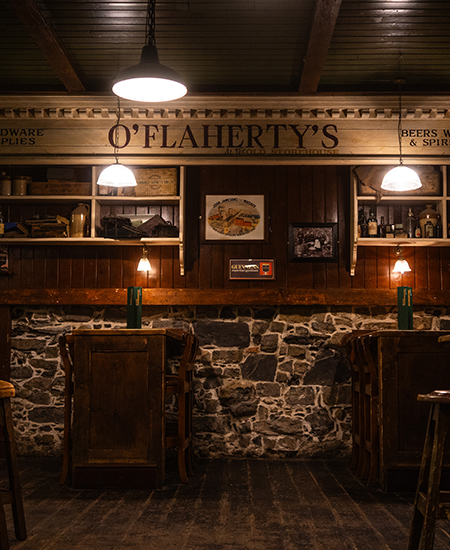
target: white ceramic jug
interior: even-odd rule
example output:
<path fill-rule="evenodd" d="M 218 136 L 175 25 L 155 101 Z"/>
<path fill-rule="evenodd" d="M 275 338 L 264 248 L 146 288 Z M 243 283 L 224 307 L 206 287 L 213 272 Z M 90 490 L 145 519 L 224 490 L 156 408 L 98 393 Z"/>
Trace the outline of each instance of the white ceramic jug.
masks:
<path fill-rule="evenodd" d="M 81 238 L 84 237 L 84 230 L 87 218 L 90 212 L 90 208 L 88 204 L 78 203 L 78 206 L 72 211 L 70 221 L 70 227 L 69 232 L 71 237 Z"/>

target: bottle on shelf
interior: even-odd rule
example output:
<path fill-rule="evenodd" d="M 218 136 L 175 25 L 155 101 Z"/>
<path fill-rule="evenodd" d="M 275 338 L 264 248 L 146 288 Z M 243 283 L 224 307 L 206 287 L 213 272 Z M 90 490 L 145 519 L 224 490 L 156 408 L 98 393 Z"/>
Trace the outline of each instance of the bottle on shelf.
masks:
<path fill-rule="evenodd" d="M 386 225 L 384 221 L 384 216 L 381 216 L 381 219 L 379 227 L 379 231 L 378 231 L 380 239 L 381 238 L 386 238 L 386 234 L 387 230 Z"/>
<path fill-rule="evenodd" d="M 421 238 L 422 236 L 422 230 L 420 224 L 419 218 L 420 217 L 416 216 L 416 225 L 414 235 L 415 238 Z"/>
<path fill-rule="evenodd" d="M 1 209 L 0 210 L 0 238 L 4 238 L 5 230 L 5 223 L 3 215 Z"/>
<path fill-rule="evenodd" d="M 363 238 L 367 238 L 369 236 L 368 231 L 368 225 L 366 221 L 363 209 L 362 207 L 359 212 L 359 237 Z"/>
<path fill-rule="evenodd" d="M 443 236 L 443 228 L 441 216 L 440 214 L 437 214 L 437 218 L 435 228 L 435 238 L 442 238 Z"/>
<path fill-rule="evenodd" d="M 422 237 L 428 238 L 425 231 L 425 225 L 429 220 L 435 226 L 437 219 L 437 213 L 435 209 L 433 209 L 432 205 L 428 204 L 426 207 L 419 215 L 420 224 L 422 232 Z M 433 233 L 434 235 L 434 230 Z"/>
<path fill-rule="evenodd" d="M 434 238 L 435 234 L 434 228 L 435 229 L 434 225 L 430 219 L 429 218 L 426 222 L 424 227 L 425 231 L 424 237 L 427 238 Z"/>
<path fill-rule="evenodd" d="M 404 227 L 406 233 L 408 238 L 415 238 L 416 220 L 411 208 L 409 208 L 408 214 L 405 220 Z"/>
<path fill-rule="evenodd" d="M 367 221 L 368 229 L 368 236 L 371 238 L 376 238 L 378 235 L 378 223 L 375 212 L 375 208 L 374 207 L 370 207 L 369 214 L 368 223 Z"/>

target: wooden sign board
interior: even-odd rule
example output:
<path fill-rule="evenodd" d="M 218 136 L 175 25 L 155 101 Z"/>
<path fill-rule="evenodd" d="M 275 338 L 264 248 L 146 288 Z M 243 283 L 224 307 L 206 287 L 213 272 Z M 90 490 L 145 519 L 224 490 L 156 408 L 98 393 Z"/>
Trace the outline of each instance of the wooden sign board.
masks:
<path fill-rule="evenodd" d="M 229 276 L 230 280 L 275 280 L 275 263 L 274 259 L 246 259 L 248 260 L 240 259 L 230 259 L 229 268 Z"/>

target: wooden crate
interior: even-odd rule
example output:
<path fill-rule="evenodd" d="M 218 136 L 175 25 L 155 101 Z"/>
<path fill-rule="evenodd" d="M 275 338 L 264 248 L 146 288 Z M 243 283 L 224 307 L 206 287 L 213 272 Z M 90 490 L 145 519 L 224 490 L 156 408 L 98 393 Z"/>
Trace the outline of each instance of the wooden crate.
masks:
<path fill-rule="evenodd" d="M 77 182 L 66 180 L 50 180 L 46 182 L 31 182 L 29 185 L 29 194 L 32 195 L 91 195 L 91 182 Z"/>
<path fill-rule="evenodd" d="M 177 196 L 178 192 L 178 187 L 177 168 L 139 168 L 133 170 L 138 185 L 134 188 L 127 188 L 125 194 L 127 195 L 129 190 L 131 191 L 135 191 L 135 196 L 141 197 L 150 196 Z"/>

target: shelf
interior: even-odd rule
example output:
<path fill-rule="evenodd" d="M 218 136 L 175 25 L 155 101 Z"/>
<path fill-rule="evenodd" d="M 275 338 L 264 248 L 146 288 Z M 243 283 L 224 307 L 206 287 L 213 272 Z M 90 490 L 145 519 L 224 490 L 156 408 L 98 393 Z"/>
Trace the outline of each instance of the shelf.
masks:
<path fill-rule="evenodd" d="M 406 246 L 423 246 L 421 247 L 430 246 L 439 246 L 443 247 L 450 246 L 450 239 L 432 239 L 420 238 L 416 239 L 402 238 L 360 238 L 356 240 L 358 246 L 389 246 L 396 247 L 397 245 Z"/>
<path fill-rule="evenodd" d="M 114 239 L 99 237 L 92 237 L 80 238 L 65 237 L 61 238 L 4 238 L 0 239 L 0 245 L 15 245 L 39 245 L 54 244 L 69 245 L 81 245 L 86 246 L 104 244 L 115 246 L 133 246 L 145 244 L 149 246 L 177 246 L 180 242 L 180 238 L 153 238 L 131 239 Z"/>
<path fill-rule="evenodd" d="M 417 194 L 411 195 L 396 195 L 386 194 L 382 196 L 370 195 L 358 195 L 358 181 L 356 175 L 352 169 L 351 213 L 350 236 L 350 275 L 354 277 L 356 268 L 358 246 L 370 246 L 395 247 L 399 245 L 410 247 L 450 247 L 449 235 L 447 230 L 448 210 L 450 203 L 447 184 L 447 166 L 440 166 L 442 189 L 442 194 L 424 195 Z M 358 212 L 360 207 L 367 208 L 376 205 L 381 211 L 380 216 L 384 215 L 386 223 L 401 223 L 395 218 L 410 206 L 414 208 L 416 216 L 420 206 L 428 204 L 433 205 L 441 217 L 442 221 L 444 238 L 438 239 L 414 238 L 415 239 L 401 238 L 358 238 Z M 391 206 L 394 219 L 386 220 L 386 213 L 391 218 Z M 429 187 L 427 192 L 435 192 L 435 190 Z"/>
<path fill-rule="evenodd" d="M 96 184 L 99 170 L 103 167 L 93 166 L 87 168 L 90 174 L 83 172 L 86 179 L 80 180 L 85 183 L 90 179 L 90 184 L 86 184 L 81 190 L 87 192 L 82 195 L 16 195 L 0 196 L 0 202 L 8 211 L 8 217 L 10 221 L 31 219 L 34 214 L 45 215 L 52 217 L 58 214 L 70 219 L 70 214 L 77 203 L 86 203 L 90 209 L 90 237 L 80 238 L 63 237 L 47 238 L 37 238 L 25 237 L 0 239 L 1 245 L 25 245 L 38 246 L 42 245 L 57 246 L 144 246 L 177 246 L 179 251 L 180 274 L 184 276 L 184 218 L 185 166 L 180 166 L 178 170 L 178 195 L 130 196 L 98 195 L 99 188 Z M 178 226 L 180 236 L 171 238 L 113 239 L 97 236 L 103 234 L 102 218 L 106 216 L 133 217 L 145 217 L 149 218 L 156 213 L 160 214 L 165 220 Z M 58 187 L 55 191 L 59 193 L 66 188 Z M 80 193 L 80 187 L 72 190 Z M 36 175 L 35 166 L 31 170 Z M 135 167 L 147 168 L 143 165 Z"/>

